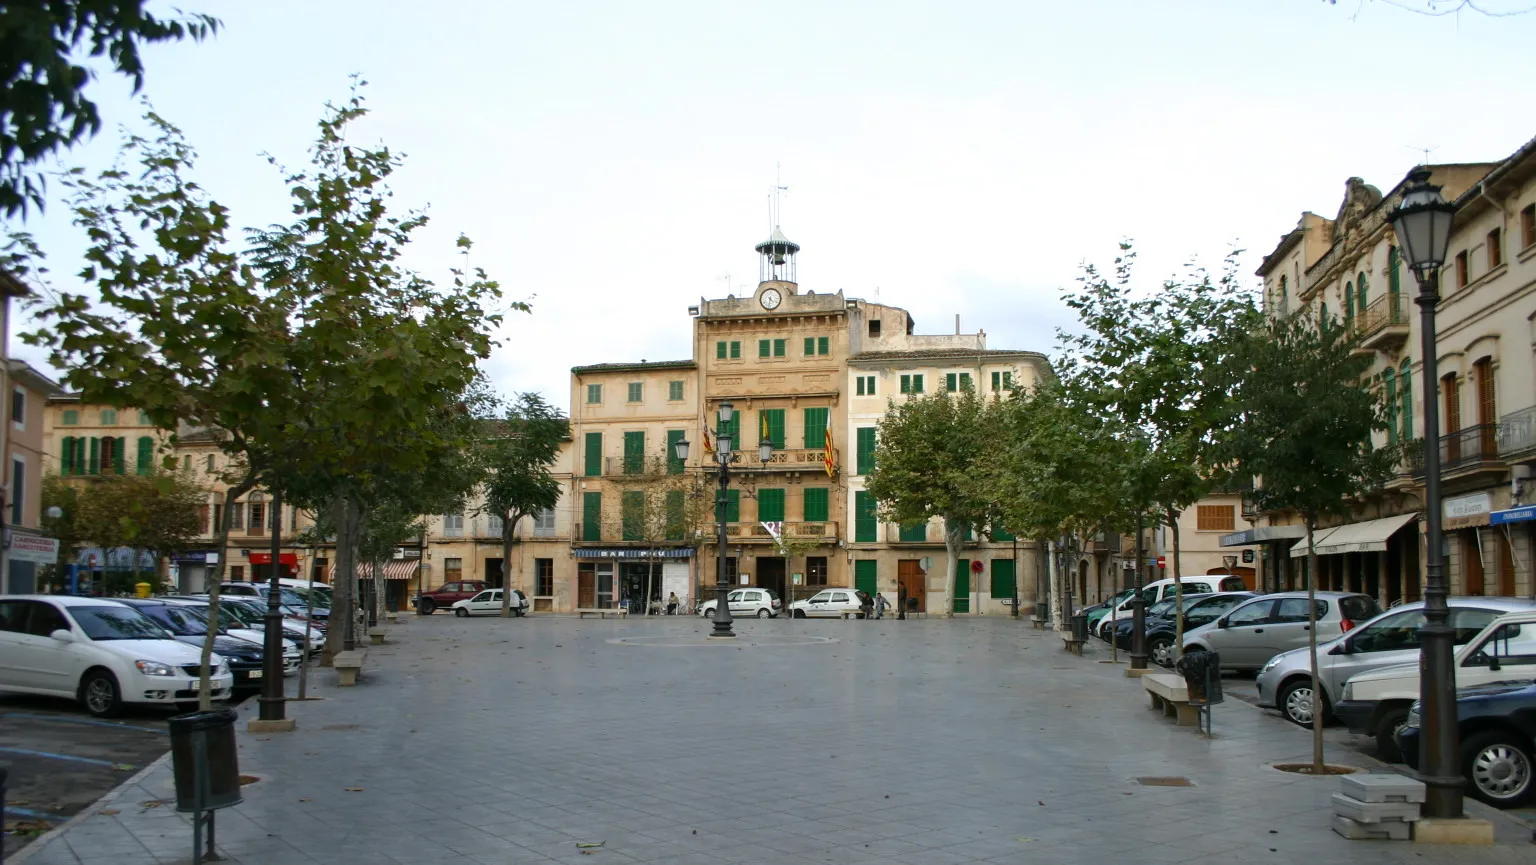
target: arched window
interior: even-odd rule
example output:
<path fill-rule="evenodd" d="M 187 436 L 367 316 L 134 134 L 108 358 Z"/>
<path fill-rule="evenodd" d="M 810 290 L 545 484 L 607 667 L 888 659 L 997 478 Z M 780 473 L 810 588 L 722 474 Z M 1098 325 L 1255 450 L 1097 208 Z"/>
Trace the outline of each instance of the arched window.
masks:
<path fill-rule="evenodd" d="M 1356 291 L 1356 306 L 1363 317 L 1368 304 L 1368 282 L 1366 274 L 1362 271 L 1357 278 Z"/>
<path fill-rule="evenodd" d="M 1398 403 L 1397 382 L 1395 370 L 1389 367 L 1383 371 L 1384 394 L 1386 406 L 1388 427 L 1387 432 L 1387 440 L 1389 445 L 1395 444 L 1398 439 L 1398 430 L 1397 426 L 1400 409 Z"/>
<path fill-rule="evenodd" d="M 1399 402 L 1400 438 L 1405 441 L 1411 441 L 1414 437 L 1413 412 L 1413 396 L 1411 362 L 1411 358 L 1404 357 L 1399 369 Z"/>
<path fill-rule="evenodd" d="M 1344 287 L 1343 293 L 1344 297 L 1344 321 L 1347 328 L 1353 321 L 1355 309 L 1355 291 L 1353 282 L 1347 282 Z"/>

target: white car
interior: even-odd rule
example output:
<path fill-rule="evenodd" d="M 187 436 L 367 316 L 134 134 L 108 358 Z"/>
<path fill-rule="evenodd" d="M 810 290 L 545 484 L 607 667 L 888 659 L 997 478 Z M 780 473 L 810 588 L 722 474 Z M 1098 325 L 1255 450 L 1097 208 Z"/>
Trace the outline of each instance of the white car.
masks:
<path fill-rule="evenodd" d="M 1177 587 L 1173 578 L 1162 579 L 1144 585 L 1142 590 L 1147 607 L 1180 594 L 1186 597 L 1197 594 L 1246 591 L 1247 587 L 1242 577 L 1231 575 L 1208 575 L 1184 575 L 1178 582 L 1182 584 Z M 1112 633 L 1111 622 L 1133 618 L 1132 598 L 1128 596 L 1113 610 L 1095 623 L 1094 635 L 1107 641 Z"/>
<path fill-rule="evenodd" d="M 233 596 L 220 598 L 220 611 L 234 617 L 247 628 L 260 634 L 264 632 L 267 606 L 264 600 L 252 597 Z M 297 647 L 308 637 L 313 654 L 322 650 L 326 639 L 325 630 L 301 619 L 285 615 L 282 624 L 285 639 L 292 641 Z M 208 595 L 195 596 L 170 596 L 165 600 L 186 601 L 207 609 Z M 228 622 L 220 622 L 229 628 Z"/>
<path fill-rule="evenodd" d="M 852 616 L 863 617 L 862 612 L 867 596 L 864 592 L 849 588 L 836 588 L 823 590 L 810 598 L 792 603 L 790 609 L 792 618 L 824 617 L 837 618 Z"/>
<path fill-rule="evenodd" d="M 761 588 L 731 590 L 727 596 L 728 609 L 733 617 L 773 618 L 778 616 L 782 608 L 782 601 L 771 589 Z M 718 597 L 700 604 L 698 611 L 699 615 L 708 617 L 713 615 L 718 605 Z"/>
<path fill-rule="evenodd" d="M 220 609 L 220 620 L 221 630 L 229 635 L 265 647 L 265 627 L 262 619 L 250 613 L 248 607 L 221 598 Z M 283 627 L 284 635 L 283 643 L 285 675 L 297 674 L 301 661 L 301 645 L 304 638 L 302 633 L 292 627 L 303 627 L 304 623 L 285 619 Z M 192 609 L 206 624 L 208 607 L 206 598 L 200 600 L 176 597 L 162 598 L 166 603 L 182 605 Z M 324 635 L 316 630 L 312 630 L 311 644 L 313 656 L 324 649 Z"/>
<path fill-rule="evenodd" d="M 453 603 L 451 608 L 456 616 L 463 617 L 474 615 L 500 615 L 503 608 L 503 589 L 485 589 L 471 598 Z M 530 603 L 520 590 L 513 589 L 510 604 L 510 609 L 514 615 L 519 617 L 525 614 Z"/>
<path fill-rule="evenodd" d="M 108 599 L 34 595 L 0 597 L 0 690 L 78 699 L 93 716 L 110 717 L 120 713 L 125 704 L 174 705 L 198 700 L 200 650 L 174 639 L 171 634 L 135 609 Z M 224 659 L 215 653 L 210 686 L 212 700 L 228 699 L 234 678 Z"/>

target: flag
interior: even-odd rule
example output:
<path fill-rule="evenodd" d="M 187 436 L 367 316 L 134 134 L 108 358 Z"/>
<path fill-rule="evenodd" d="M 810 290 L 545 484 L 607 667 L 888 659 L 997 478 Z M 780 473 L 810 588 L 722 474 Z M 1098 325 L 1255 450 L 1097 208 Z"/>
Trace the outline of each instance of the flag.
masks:
<path fill-rule="evenodd" d="M 824 437 L 824 453 L 823 458 L 824 468 L 828 477 L 832 477 L 834 473 L 833 433 L 832 428 L 830 407 L 827 412 L 827 422 Z"/>
<path fill-rule="evenodd" d="M 760 441 L 770 439 L 770 428 L 768 418 L 766 411 L 759 411 L 760 425 Z"/>
<path fill-rule="evenodd" d="M 701 425 L 702 429 L 703 446 L 705 451 L 713 453 L 715 449 L 713 438 L 710 433 L 709 427 L 707 421 Z"/>

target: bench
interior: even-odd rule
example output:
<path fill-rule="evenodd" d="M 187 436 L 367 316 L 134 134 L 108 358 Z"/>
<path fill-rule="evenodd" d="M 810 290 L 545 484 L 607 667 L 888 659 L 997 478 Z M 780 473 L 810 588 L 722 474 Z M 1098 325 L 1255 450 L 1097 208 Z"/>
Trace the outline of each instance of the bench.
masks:
<path fill-rule="evenodd" d="M 1166 674 L 1143 675 L 1141 680 L 1150 697 L 1151 708 L 1161 710 L 1165 716 L 1175 717 L 1177 726 L 1199 726 L 1199 708 L 1190 704 L 1186 683 L 1182 676 Z"/>
<path fill-rule="evenodd" d="M 386 640 L 387 629 L 376 627 L 369 629 L 368 632 L 372 645 L 384 645 Z"/>
<path fill-rule="evenodd" d="M 333 667 L 338 671 L 339 685 L 345 687 L 355 686 L 357 678 L 366 655 L 366 650 L 358 649 L 337 653 L 333 660 Z"/>
<path fill-rule="evenodd" d="M 400 620 L 397 612 L 391 611 L 386 613 L 386 620 L 392 625 L 398 624 Z"/>
<path fill-rule="evenodd" d="M 606 618 L 607 615 L 616 615 L 622 617 L 627 617 L 628 613 L 628 608 L 577 608 L 578 618 L 584 618 L 590 615 L 597 615 L 601 618 Z"/>
<path fill-rule="evenodd" d="M 1070 632 L 1062 636 L 1065 650 L 1081 657 L 1083 644 L 1087 641 L 1076 639 Z"/>

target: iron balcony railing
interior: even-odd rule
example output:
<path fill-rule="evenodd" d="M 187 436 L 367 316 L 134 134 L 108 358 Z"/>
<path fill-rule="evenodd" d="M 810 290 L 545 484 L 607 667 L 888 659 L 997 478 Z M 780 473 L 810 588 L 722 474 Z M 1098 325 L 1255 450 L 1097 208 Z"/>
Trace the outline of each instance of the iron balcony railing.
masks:
<path fill-rule="evenodd" d="M 1472 465 L 1497 460 L 1500 450 L 1500 424 L 1491 423 L 1471 426 L 1442 436 L 1439 441 L 1439 454 L 1442 473 Z M 1424 472 L 1422 446 L 1406 452 L 1406 461 L 1412 474 L 1422 476 Z"/>
<path fill-rule="evenodd" d="M 1388 294 L 1380 297 L 1373 301 L 1355 318 L 1354 325 L 1358 334 L 1363 338 L 1367 338 L 1390 326 L 1406 326 L 1408 322 L 1401 296 Z"/>
<path fill-rule="evenodd" d="M 1499 423 L 1498 442 L 1500 454 L 1508 454 L 1536 448 L 1536 405 L 1502 416 Z"/>

